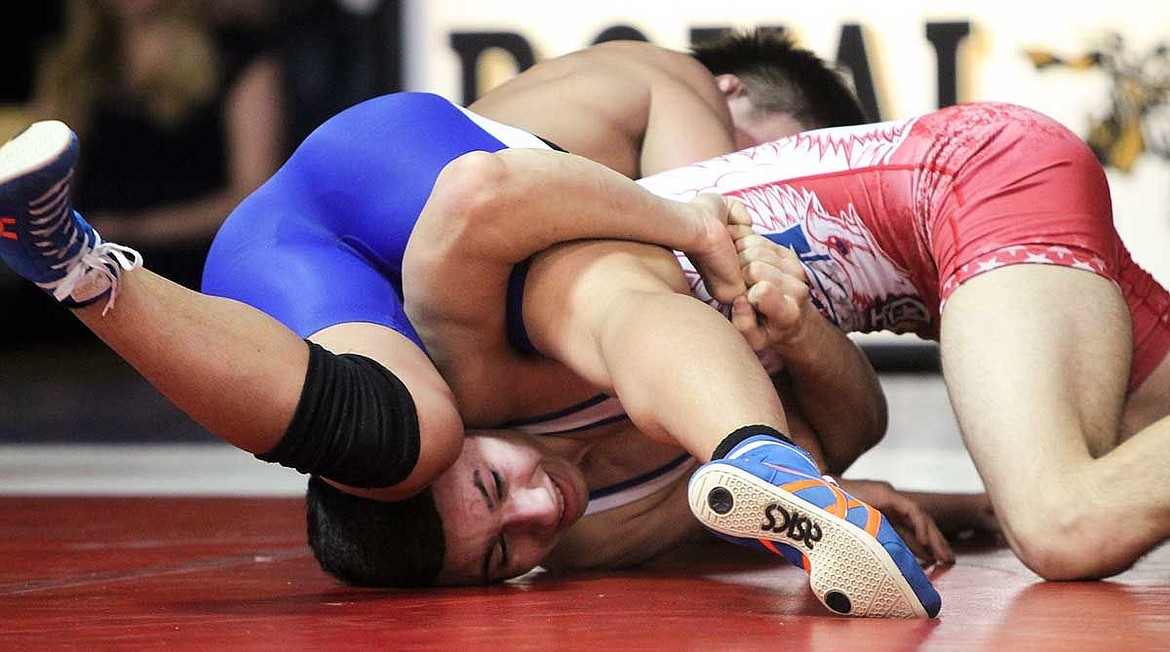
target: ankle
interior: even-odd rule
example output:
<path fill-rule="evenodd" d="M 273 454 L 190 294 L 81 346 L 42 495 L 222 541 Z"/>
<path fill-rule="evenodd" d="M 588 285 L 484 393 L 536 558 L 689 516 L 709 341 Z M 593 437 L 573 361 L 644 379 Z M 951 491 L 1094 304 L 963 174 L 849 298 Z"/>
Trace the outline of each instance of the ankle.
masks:
<path fill-rule="evenodd" d="M 711 459 L 722 459 L 734 448 L 747 439 L 759 435 L 768 436 L 795 446 L 794 442 L 787 436 L 779 431 L 767 425 L 751 425 L 738 428 L 724 438 L 712 453 Z"/>

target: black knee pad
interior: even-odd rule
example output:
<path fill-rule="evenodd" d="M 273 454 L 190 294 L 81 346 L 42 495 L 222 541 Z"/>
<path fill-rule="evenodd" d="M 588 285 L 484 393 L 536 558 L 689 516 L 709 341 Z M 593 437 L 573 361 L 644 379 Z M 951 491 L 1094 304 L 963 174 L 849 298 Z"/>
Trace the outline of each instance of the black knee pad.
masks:
<path fill-rule="evenodd" d="M 408 390 L 401 380 L 379 363 L 364 356 L 353 354 L 336 355 L 308 341 L 310 355 L 304 385 L 293 420 L 283 437 L 273 449 L 255 457 L 311 474 L 319 475 L 349 486 L 368 488 L 393 486 L 407 478 L 417 463 L 420 450 L 420 436 L 416 407 Z"/>

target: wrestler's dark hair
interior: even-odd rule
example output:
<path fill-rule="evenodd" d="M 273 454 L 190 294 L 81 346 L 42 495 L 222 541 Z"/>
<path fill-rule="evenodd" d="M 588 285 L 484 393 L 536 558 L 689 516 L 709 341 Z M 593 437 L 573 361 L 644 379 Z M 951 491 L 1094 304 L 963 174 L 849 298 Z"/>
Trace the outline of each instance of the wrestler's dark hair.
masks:
<path fill-rule="evenodd" d="M 781 29 L 728 32 L 695 46 L 691 54 L 715 75 L 734 74 L 742 81 L 747 95 L 756 109 L 767 112 L 786 112 L 809 129 L 862 124 L 870 122 L 851 85 L 842 71 L 832 66 L 808 50 L 796 47 L 789 35 Z"/>
<path fill-rule="evenodd" d="M 392 502 L 369 499 L 343 492 L 315 476 L 310 476 L 306 496 L 308 542 L 321 568 L 347 584 L 370 587 L 417 587 L 434 585 L 442 568 L 445 555 L 445 543 L 442 519 L 429 489 L 408 499 Z"/>

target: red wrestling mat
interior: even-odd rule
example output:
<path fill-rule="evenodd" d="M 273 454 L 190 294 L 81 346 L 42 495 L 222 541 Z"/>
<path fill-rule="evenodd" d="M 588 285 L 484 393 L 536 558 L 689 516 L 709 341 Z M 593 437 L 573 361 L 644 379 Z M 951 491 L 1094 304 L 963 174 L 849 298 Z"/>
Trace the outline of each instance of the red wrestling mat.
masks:
<path fill-rule="evenodd" d="M 1170 644 L 1170 547 L 1163 546 L 1131 571 L 1109 582 L 1043 583 L 1019 564 L 1007 549 L 961 551 L 958 564 L 933 575 L 944 602 L 941 617 L 932 621 L 871 621 L 829 616 L 806 588 L 803 572 L 755 556 L 719 561 L 672 560 L 645 570 L 567 578 L 539 575 L 504 586 L 416 591 L 378 591 L 347 588 L 320 572 L 304 544 L 303 505 L 294 499 L 0 497 L 0 649 L 187 649 L 191 650 L 432 649 L 784 650 L 987 649 L 1166 649 Z"/>

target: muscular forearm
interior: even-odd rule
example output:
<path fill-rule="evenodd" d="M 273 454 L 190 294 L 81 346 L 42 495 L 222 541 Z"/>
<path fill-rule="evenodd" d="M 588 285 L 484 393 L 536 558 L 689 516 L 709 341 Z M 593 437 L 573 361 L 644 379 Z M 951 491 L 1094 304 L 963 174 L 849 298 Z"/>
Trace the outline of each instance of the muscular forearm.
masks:
<path fill-rule="evenodd" d="M 732 305 L 732 320 L 756 351 L 767 351 L 783 359 L 785 370 L 778 378 L 790 385 L 791 403 L 801 410 L 822 443 L 827 471 L 840 472 L 880 439 L 886 429 L 886 403 L 874 371 L 863 354 L 844 333 L 813 306 L 804 267 L 795 253 L 755 233 L 748 225 L 731 226 L 744 267 L 744 276 L 749 288 L 745 299 L 737 299 Z"/>
<path fill-rule="evenodd" d="M 887 404 L 876 374 L 861 350 L 839 329 L 817 314 L 810 316 L 798 337 L 775 349 L 785 362 L 784 382 L 791 386 L 789 393 L 819 438 L 829 472 L 840 473 L 882 438 L 887 425 Z"/>
<path fill-rule="evenodd" d="M 801 410 L 799 403 L 793 395 L 791 389 L 791 383 L 786 379 L 776 383 L 776 389 L 782 401 L 789 427 L 787 434 L 790 439 L 813 457 L 817 462 L 818 468 L 824 469 L 830 468 L 822 445 L 820 437 Z"/>
<path fill-rule="evenodd" d="M 477 257 L 511 265 L 556 243 L 570 240 L 602 238 L 632 240 L 657 244 L 680 250 L 703 252 L 721 243 L 730 258 L 733 248 L 721 225 L 701 205 L 658 198 L 622 175 L 587 159 L 569 154 L 535 149 L 507 149 L 492 153 L 476 152 L 456 159 L 441 173 L 432 195 L 412 235 L 412 240 L 443 242 L 452 246 L 461 245 L 450 238 L 472 238 Z"/>

